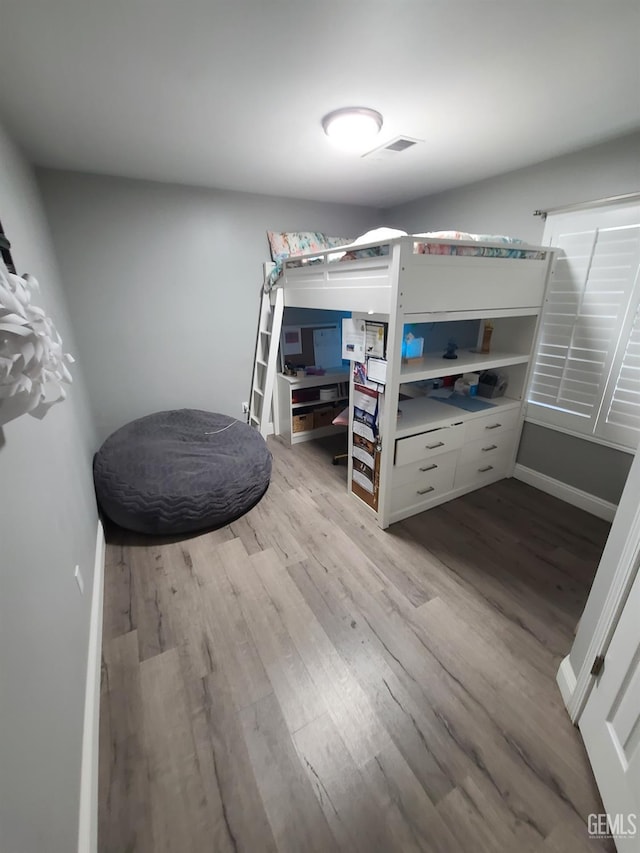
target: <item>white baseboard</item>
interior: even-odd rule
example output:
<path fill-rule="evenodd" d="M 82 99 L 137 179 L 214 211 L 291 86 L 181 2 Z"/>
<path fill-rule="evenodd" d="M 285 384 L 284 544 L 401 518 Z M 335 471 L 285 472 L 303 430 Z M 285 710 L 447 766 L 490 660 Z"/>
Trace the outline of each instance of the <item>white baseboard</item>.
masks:
<path fill-rule="evenodd" d="M 102 636 L 105 551 L 105 538 L 102 524 L 98 520 L 95 555 L 93 587 L 90 620 L 82 751 L 78 843 L 78 853 L 97 853 L 98 783 L 99 716 Z"/>
<path fill-rule="evenodd" d="M 560 690 L 566 708 L 568 708 L 571 699 L 576 687 L 577 680 L 568 654 L 562 661 L 558 670 L 556 677 L 556 681 Z"/>
<path fill-rule="evenodd" d="M 519 464 L 516 464 L 513 476 L 518 479 L 542 491 L 588 512 L 609 522 L 613 521 L 618 506 L 598 497 Z"/>

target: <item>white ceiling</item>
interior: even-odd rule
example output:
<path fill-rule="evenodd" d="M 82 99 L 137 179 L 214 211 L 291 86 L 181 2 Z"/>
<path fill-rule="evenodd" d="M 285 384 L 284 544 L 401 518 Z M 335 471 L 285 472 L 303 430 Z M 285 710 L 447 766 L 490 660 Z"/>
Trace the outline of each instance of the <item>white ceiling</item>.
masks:
<path fill-rule="evenodd" d="M 640 128 L 640 2 L 633 0 L 340 0 L 61 0 L 0 0 L 0 117 L 39 165 L 295 197 L 387 206 L 517 168 Z M 425 141 L 390 161 L 375 162 L 335 150 L 323 134 L 319 120 L 330 110 L 350 105 L 372 106 L 385 116 L 380 143 L 402 134 Z"/>

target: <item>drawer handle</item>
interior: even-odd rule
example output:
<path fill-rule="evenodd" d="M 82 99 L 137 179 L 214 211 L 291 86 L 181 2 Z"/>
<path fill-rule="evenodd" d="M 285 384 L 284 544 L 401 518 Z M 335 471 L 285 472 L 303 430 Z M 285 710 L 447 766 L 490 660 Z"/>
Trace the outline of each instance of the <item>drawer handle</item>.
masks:
<path fill-rule="evenodd" d="M 429 449 L 429 450 L 444 446 L 444 442 L 438 442 L 438 443 L 431 445 L 427 445 L 426 444 L 425 449 Z"/>
<path fill-rule="evenodd" d="M 423 495 L 427 493 L 431 492 L 435 490 L 433 486 L 431 486 L 424 489 L 419 490 L 418 489 L 416 493 L 419 495 Z"/>
<path fill-rule="evenodd" d="M 485 427 L 485 429 L 490 430 L 498 428 L 502 426 L 502 424 L 500 423 L 495 423 L 495 424 L 488 426 Z"/>
<path fill-rule="evenodd" d="M 436 469 L 439 466 L 436 464 L 432 464 L 424 467 L 420 467 L 419 470 L 421 472 L 425 472 Z"/>
<path fill-rule="evenodd" d="M 492 465 L 488 465 L 488 466 L 481 468 L 477 469 L 480 473 L 484 473 L 489 471 L 493 469 L 493 467 Z"/>
<path fill-rule="evenodd" d="M 486 452 L 491 451 L 497 449 L 497 445 L 494 444 L 487 447 L 482 448 L 482 452 Z"/>

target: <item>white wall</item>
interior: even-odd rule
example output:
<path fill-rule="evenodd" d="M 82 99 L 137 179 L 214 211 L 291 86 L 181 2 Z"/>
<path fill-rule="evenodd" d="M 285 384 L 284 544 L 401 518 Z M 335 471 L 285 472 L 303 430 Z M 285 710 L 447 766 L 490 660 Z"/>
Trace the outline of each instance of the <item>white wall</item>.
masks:
<path fill-rule="evenodd" d="M 601 144 L 542 162 L 538 164 L 401 205 L 384 212 L 385 222 L 411 232 L 441 229 L 455 229 L 478 233 L 508 234 L 535 243 L 541 242 L 544 229 L 544 219 L 532 216 L 535 210 L 556 207 L 640 190 L 640 131 Z"/>
<path fill-rule="evenodd" d="M 71 853 L 77 845 L 80 768 L 89 618 L 97 519 L 91 474 L 91 462 L 95 439 L 82 377 L 82 360 L 72 368 L 75 380 L 66 402 L 54 406 L 41 422 L 26 415 L 0 429 L 0 846 L 1 853 Z M 0 126 L 0 219 L 13 246 L 12 253 L 19 272 L 32 272 L 40 281 L 42 292 L 38 299 L 57 324 L 67 350 L 78 355 L 33 173 Z M 85 579 L 85 591 L 82 597 L 74 579 L 74 565 L 79 564 Z"/>
<path fill-rule="evenodd" d="M 125 422 L 153 411 L 183 407 L 205 408 L 240 417 L 241 404 L 249 395 L 263 262 L 269 259 L 266 230 L 323 230 L 339 235 L 354 236 L 378 223 L 376 212 L 369 209 L 45 170 L 38 173 L 82 357 L 86 362 L 90 396 L 101 440 Z"/>
<path fill-rule="evenodd" d="M 384 212 L 385 223 L 412 232 L 445 229 L 454 229 L 480 233 L 508 234 L 535 243 L 541 243 L 545 220 L 533 216 L 533 211 L 632 192 L 640 191 L 640 133 L 634 133 L 602 144 L 503 175 L 409 203 Z M 619 500 L 632 459 L 632 455 L 526 423 L 518 456 L 520 464 L 614 503 Z"/>

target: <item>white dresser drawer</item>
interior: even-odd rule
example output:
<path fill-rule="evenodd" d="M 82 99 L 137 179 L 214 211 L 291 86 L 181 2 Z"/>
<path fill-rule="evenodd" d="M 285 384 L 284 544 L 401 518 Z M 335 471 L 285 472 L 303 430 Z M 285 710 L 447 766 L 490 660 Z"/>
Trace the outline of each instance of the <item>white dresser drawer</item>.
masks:
<path fill-rule="evenodd" d="M 477 461 L 480 466 L 486 463 L 493 464 L 495 460 L 512 454 L 517 436 L 517 430 L 502 431 L 496 429 L 497 435 L 490 433 L 485 437 L 466 443 L 460 451 L 460 464 L 463 465 Z"/>
<path fill-rule="evenodd" d="M 480 487 L 485 483 L 489 483 L 506 476 L 509 463 L 511 457 L 508 455 L 503 455 L 490 461 L 488 460 L 482 463 L 474 461 L 459 465 L 456 470 L 454 485 L 456 489 L 469 486 Z"/>
<path fill-rule="evenodd" d="M 436 429 L 396 441 L 396 453 L 395 464 L 399 467 L 457 449 L 463 445 L 465 433 L 465 424 L 459 424 Z"/>
<path fill-rule="evenodd" d="M 419 481 L 414 481 L 392 488 L 391 503 L 391 513 L 411 507 L 416 507 L 428 503 L 437 497 L 453 489 L 455 469 L 455 464 L 436 469 L 426 475 L 426 479 Z"/>
<path fill-rule="evenodd" d="M 490 413 L 481 417 L 470 419 L 466 425 L 467 430 L 466 437 L 466 441 L 470 442 L 486 436 L 494 437 L 500 433 L 515 429 L 519 421 L 520 415 L 520 407 Z"/>
<path fill-rule="evenodd" d="M 409 483 L 430 484 L 435 474 L 450 470 L 454 472 L 458 459 L 459 451 L 456 450 L 441 454 L 429 459 L 425 459 L 402 466 L 394 466 L 392 473 L 392 489 Z"/>

